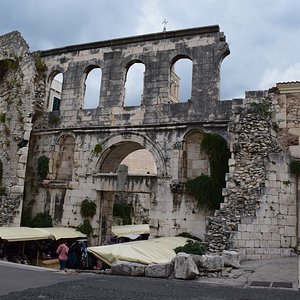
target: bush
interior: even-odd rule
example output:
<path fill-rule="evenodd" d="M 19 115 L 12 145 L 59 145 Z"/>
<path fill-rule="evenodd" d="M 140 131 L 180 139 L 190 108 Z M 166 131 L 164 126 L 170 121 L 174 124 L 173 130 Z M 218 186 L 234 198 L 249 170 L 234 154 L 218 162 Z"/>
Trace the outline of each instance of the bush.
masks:
<path fill-rule="evenodd" d="M 206 250 L 206 249 L 205 245 L 198 241 L 188 240 L 187 239 L 187 243 L 183 246 L 176 247 L 174 250 L 176 254 L 180 252 L 183 252 L 189 254 L 201 255 L 205 254 Z"/>
<path fill-rule="evenodd" d="M 31 223 L 31 227 L 36 227 L 40 228 L 47 227 L 53 227 L 52 218 L 48 213 L 39 213 L 32 219 Z"/>
<path fill-rule="evenodd" d="M 131 215 L 132 213 L 132 207 L 131 205 L 116 203 L 114 203 L 113 210 L 113 216 L 118 217 L 120 217 L 123 221 L 123 225 L 131 225 L 132 223 Z"/>
<path fill-rule="evenodd" d="M 93 231 L 93 229 L 91 225 L 89 220 L 87 219 L 86 218 L 83 222 L 83 223 L 76 227 L 76 230 L 82 233 L 87 235 L 89 237 L 92 235 Z"/>
<path fill-rule="evenodd" d="M 40 157 L 39 157 L 37 162 L 38 164 L 38 168 L 37 173 L 40 180 L 42 180 L 46 179 L 47 176 L 49 171 L 49 158 L 44 155 Z"/>
<path fill-rule="evenodd" d="M 86 198 L 88 199 L 83 200 L 81 204 L 81 207 L 80 212 L 82 217 L 86 218 L 91 217 L 92 219 L 96 213 L 96 207 L 97 207 L 95 202 Z"/>
<path fill-rule="evenodd" d="M 297 176 L 299 176 L 300 172 L 300 161 L 298 160 L 293 160 L 290 164 L 290 172 L 293 174 Z"/>

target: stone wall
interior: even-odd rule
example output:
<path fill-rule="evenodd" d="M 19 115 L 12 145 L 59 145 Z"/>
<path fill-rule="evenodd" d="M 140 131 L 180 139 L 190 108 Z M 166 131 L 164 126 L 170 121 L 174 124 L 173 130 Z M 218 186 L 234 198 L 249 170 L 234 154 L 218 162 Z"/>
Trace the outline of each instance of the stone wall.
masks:
<path fill-rule="evenodd" d="M 217 252 L 226 248 L 236 247 L 249 259 L 267 258 L 291 254 L 297 245 L 296 231 L 297 219 L 296 213 L 295 178 L 290 174 L 289 167 L 291 157 L 288 151 L 290 139 L 286 139 L 286 131 L 294 132 L 295 124 L 288 121 L 292 119 L 297 123 L 296 118 L 290 112 L 295 112 L 297 105 L 295 101 L 282 101 L 282 99 L 299 99 L 299 94 L 288 97 L 276 93 L 272 91 L 248 92 L 242 106 L 235 106 L 233 121 L 229 126 L 232 157 L 229 161 L 229 172 L 226 179 L 226 188 L 223 192 L 226 199 L 220 210 L 216 212 L 214 217 L 210 219 L 207 232 L 207 238 L 210 243 L 210 251 Z M 292 104 L 294 109 L 286 110 Z"/>
<path fill-rule="evenodd" d="M 32 120 L 36 107 L 40 105 L 44 97 L 43 91 L 44 87 L 43 81 L 39 79 L 38 73 L 36 72 L 34 59 L 30 53 L 27 44 L 18 32 L 14 32 L 0 37 L 0 113 L 2 117 L 0 125 L 0 158 L 3 165 L 2 195 L 0 195 L 0 225 L 20 225 L 22 209 L 23 194 L 25 185 L 25 175 L 28 153 L 28 147 L 32 126 Z"/>

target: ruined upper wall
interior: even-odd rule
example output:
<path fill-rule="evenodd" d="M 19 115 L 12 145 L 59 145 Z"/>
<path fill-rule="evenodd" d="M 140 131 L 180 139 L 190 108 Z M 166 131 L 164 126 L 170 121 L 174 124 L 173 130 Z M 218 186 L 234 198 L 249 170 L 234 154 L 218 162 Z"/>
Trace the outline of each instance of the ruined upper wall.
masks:
<path fill-rule="evenodd" d="M 25 177 L 26 166 L 28 154 L 28 146 L 30 138 L 32 126 L 32 120 L 36 106 L 39 101 L 37 93 L 37 88 L 39 81 L 36 75 L 35 62 L 29 51 L 29 47 L 19 32 L 16 31 L 0 36 L 0 114 L 1 118 L 0 123 L 0 159 L 3 167 L 2 182 L 0 182 L 0 226 L 9 224 L 20 225 Z"/>
<path fill-rule="evenodd" d="M 101 91 L 98 110 L 88 111 L 89 125 L 112 126 L 122 126 L 130 124 L 150 124 L 157 123 L 223 120 L 228 120 L 231 109 L 231 102 L 218 102 L 220 91 L 220 65 L 224 57 L 229 54 L 229 48 L 226 42 L 224 33 L 219 31 L 219 26 L 203 27 L 145 35 L 65 47 L 40 52 L 42 57 L 48 68 L 48 92 L 53 78 L 59 72 L 63 73 L 62 97 L 60 108 L 60 112 L 74 111 L 72 121 L 68 115 L 69 125 L 65 123 L 66 127 L 79 124 L 84 127 L 85 112 L 81 110 L 83 103 L 86 77 L 89 71 L 96 67 L 100 67 L 102 71 Z M 171 67 L 180 58 L 189 58 L 193 63 L 191 99 L 185 103 L 171 103 L 172 96 L 170 91 L 171 79 Z M 144 84 L 141 106 L 134 108 L 124 107 L 125 87 L 126 75 L 129 68 L 134 62 L 140 62 L 145 65 Z"/>

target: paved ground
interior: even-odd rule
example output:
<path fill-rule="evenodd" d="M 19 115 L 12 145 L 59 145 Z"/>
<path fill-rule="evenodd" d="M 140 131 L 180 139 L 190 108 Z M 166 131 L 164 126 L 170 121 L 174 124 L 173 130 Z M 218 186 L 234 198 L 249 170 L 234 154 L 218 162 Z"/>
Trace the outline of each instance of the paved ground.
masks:
<path fill-rule="evenodd" d="M 232 270 L 228 274 L 227 278 L 200 278 L 197 280 L 207 283 L 217 284 L 241 287 L 247 287 L 249 286 L 254 287 L 287 288 L 297 290 L 298 288 L 298 257 L 290 257 L 275 259 L 256 261 L 245 261 L 241 263 L 241 269 Z"/>
<path fill-rule="evenodd" d="M 0 262 L 0 300 L 15 299 L 19 300 L 40 299 L 83 299 L 121 299 L 139 300 L 144 299 L 177 300 L 186 299 L 225 300 L 256 300 L 260 299 L 267 300 L 286 300 L 300 299 L 300 293 L 297 289 L 297 257 L 290 257 L 276 260 L 255 261 L 243 262 L 240 269 L 232 270 L 227 278 L 201 278 L 191 281 L 168 279 L 159 279 L 136 277 L 88 274 L 84 273 L 79 274 L 75 273 L 63 274 L 47 269 Z M 280 283 L 288 286 L 275 286 Z"/>

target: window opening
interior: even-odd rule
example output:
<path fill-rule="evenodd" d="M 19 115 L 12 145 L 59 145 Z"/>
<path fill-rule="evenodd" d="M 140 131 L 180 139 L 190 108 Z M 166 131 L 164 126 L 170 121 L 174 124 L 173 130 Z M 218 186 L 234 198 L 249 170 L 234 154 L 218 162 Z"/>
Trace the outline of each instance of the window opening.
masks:
<path fill-rule="evenodd" d="M 53 79 L 51 83 L 50 89 L 49 110 L 52 111 L 57 111 L 60 109 L 60 105 L 62 92 L 63 74 L 62 73 L 58 73 Z"/>
<path fill-rule="evenodd" d="M 145 65 L 142 63 L 134 63 L 128 70 L 126 75 L 125 88 L 125 97 L 124 106 L 137 106 L 141 105 L 142 101 L 143 94 L 144 80 Z"/>
<path fill-rule="evenodd" d="M 171 69 L 170 88 L 171 102 L 173 103 L 180 102 L 184 102 L 188 101 L 191 97 L 192 85 L 192 67 L 193 65 L 191 60 L 187 58 L 183 58 L 178 60 L 172 65 Z"/>
<path fill-rule="evenodd" d="M 97 67 L 88 72 L 85 82 L 84 104 L 83 109 L 88 109 L 97 108 L 99 104 L 100 99 L 101 81 L 102 77 L 102 73 L 101 68 Z"/>

